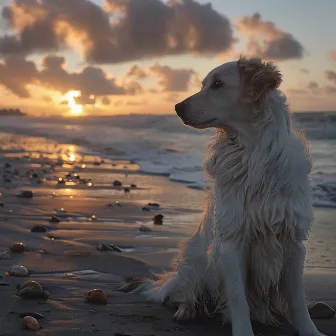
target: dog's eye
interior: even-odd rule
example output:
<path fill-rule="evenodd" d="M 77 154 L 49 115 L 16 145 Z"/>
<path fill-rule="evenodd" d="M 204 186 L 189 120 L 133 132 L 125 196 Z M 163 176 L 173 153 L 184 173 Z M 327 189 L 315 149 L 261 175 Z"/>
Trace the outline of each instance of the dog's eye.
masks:
<path fill-rule="evenodd" d="M 212 89 L 218 89 L 223 86 L 224 83 L 222 81 L 218 80 L 217 80 L 213 82 L 211 86 Z"/>

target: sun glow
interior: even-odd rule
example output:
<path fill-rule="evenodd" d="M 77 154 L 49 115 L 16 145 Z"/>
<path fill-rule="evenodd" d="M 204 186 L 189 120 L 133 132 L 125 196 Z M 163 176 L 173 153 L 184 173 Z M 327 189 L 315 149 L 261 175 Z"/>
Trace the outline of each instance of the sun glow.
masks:
<path fill-rule="evenodd" d="M 70 111 L 71 115 L 75 116 L 83 114 L 83 106 L 76 103 L 75 98 L 79 97 L 81 96 L 81 92 L 77 90 L 71 90 L 73 91 L 69 91 L 64 97 L 64 98 L 67 102 L 70 109 Z"/>

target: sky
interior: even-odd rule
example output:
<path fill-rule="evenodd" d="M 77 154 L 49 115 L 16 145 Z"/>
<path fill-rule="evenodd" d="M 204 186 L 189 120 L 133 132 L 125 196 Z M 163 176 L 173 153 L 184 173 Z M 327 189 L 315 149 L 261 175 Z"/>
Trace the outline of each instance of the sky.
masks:
<path fill-rule="evenodd" d="M 333 16 L 336 11 L 336 0 L 281 0 L 234 0 L 61 0 L 2 0 L 0 24 L 0 86 L 1 108 L 19 108 L 25 112 L 37 115 L 109 115 L 129 113 L 161 114 L 174 113 L 174 105 L 199 90 L 201 81 L 210 70 L 227 61 L 238 59 L 240 55 L 255 56 L 276 63 L 283 75 L 281 89 L 287 97 L 292 111 L 336 111 L 336 23 Z"/>

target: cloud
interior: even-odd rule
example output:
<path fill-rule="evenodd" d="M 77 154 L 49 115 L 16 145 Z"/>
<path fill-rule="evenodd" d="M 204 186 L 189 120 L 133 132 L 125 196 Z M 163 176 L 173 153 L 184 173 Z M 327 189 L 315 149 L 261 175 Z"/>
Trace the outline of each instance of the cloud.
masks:
<path fill-rule="evenodd" d="M 327 79 L 336 83 L 336 72 L 334 71 L 327 70 L 326 72 L 325 70 L 325 76 Z"/>
<path fill-rule="evenodd" d="M 20 54 L 24 55 L 41 52 L 61 50 L 66 47 L 79 47 L 87 61 L 99 64 L 115 63 L 162 56 L 191 53 L 207 55 L 213 55 L 229 51 L 235 42 L 231 22 L 224 16 L 212 8 L 211 4 L 201 4 L 193 0 L 172 0 L 165 2 L 158 0 L 106 0 L 103 8 L 88 0 L 13 0 L 12 5 L 3 7 L 2 16 L 11 30 L 10 34 L 5 35 L 0 38 L 0 54 L 4 55 L 13 54 Z"/>
<path fill-rule="evenodd" d="M 110 105 L 111 101 L 110 100 L 107 96 L 103 96 L 100 101 L 102 103 L 100 104 L 106 105 Z"/>
<path fill-rule="evenodd" d="M 300 95 L 307 94 L 308 92 L 307 90 L 303 89 L 301 89 L 291 88 L 286 90 L 286 94 L 291 95 Z"/>
<path fill-rule="evenodd" d="M 247 49 L 247 53 L 252 55 L 261 57 L 263 58 L 277 61 L 293 59 L 301 59 L 304 55 L 304 47 L 292 34 L 283 31 L 270 21 L 263 21 L 259 13 L 256 13 L 252 16 L 245 16 L 237 22 L 237 26 L 240 32 L 249 37 Z"/>
<path fill-rule="evenodd" d="M 331 60 L 334 60 L 332 61 L 336 62 L 336 50 L 334 50 L 330 52 L 330 56 Z"/>
<path fill-rule="evenodd" d="M 300 71 L 305 74 L 309 74 L 309 70 L 305 68 L 302 68 Z"/>
<path fill-rule="evenodd" d="M 77 100 L 83 104 L 94 104 L 95 101 L 93 97 L 97 96 L 120 95 L 133 95 L 142 92 L 142 88 L 140 84 L 135 81 L 129 81 L 123 80 L 119 82 L 114 78 L 110 76 L 101 68 L 94 66 L 88 65 L 78 72 L 68 72 L 66 69 L 66 61 L 64 57 L 56 55 L 47 55 L 42 59 L 40 71 L 36 66 L 34 62 L 26 60 L 20 57 L 14 57 L 6 58 L 4 62 L 0 64 L 0 83 L 19 97 L 25 98 L 31 96 L 26 86 L 30 84 L 36 84 L 54 90 L 58 91 L 63 94 L 71 90 L 81 90 L 81 96 Z"/>
<path fill-rule="evenodd" d="M 161 92 L 174 92 L 187 91 L 189 88 L 191 86 L 199 81 L 197 74 L 193 69 L 177 68 L 173 68 L 169 66 L 163 66 L 158 63 L 146 68 L 135 65 L 130 68 L 127 73 L 128 76 L 132 76 L 138 79 L 145 78 L 151 76 L 158 78 L 160 89 L 161 87 Z M 150 92 L 155 93 L 160 92 L 153 88 Z"/>
<path fill-rule="evenodd" d="M 316 81 L 312 81 L 308 83 L 307 88 L 312 90 L 320 88 L 319 87 L 319 86 L 317 82 Z"/>
<path fill-rule="evenodd" d="M 27 88 L 27 84 L 31 83 L 36 80 L 38 76 L 38 72 L 35 63 L 31 61 L 28 61 L 20 57 L 12 57 L 10 58 L 6 58 L 0 65 L 0 84 L 5 87 L 20 98 L 26 98 L 30 97 L 30 93 Z"/>

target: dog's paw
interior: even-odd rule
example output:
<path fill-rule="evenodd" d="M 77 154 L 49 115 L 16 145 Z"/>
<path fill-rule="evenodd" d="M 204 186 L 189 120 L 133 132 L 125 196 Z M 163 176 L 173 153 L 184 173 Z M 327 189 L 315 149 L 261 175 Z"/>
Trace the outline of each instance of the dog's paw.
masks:
<path fill-rule="evenodd" d="M 192 304 L 188 304 L 184 303 L 182 304 L 180 304 L 176 312 L 173 317 L 173 320 L 179 323 L 187 323 L 196 318 L 196 311 Z"/>
<path fill-rule="evenodd" d="M 116 290 L 118 291 L 126 293 L 128 293 L 132 292 L 138 288 L 143 284 L 150 280 L 147 278 L 141 277 L 137 277 L 133 279 L 130 282 Z"/>

